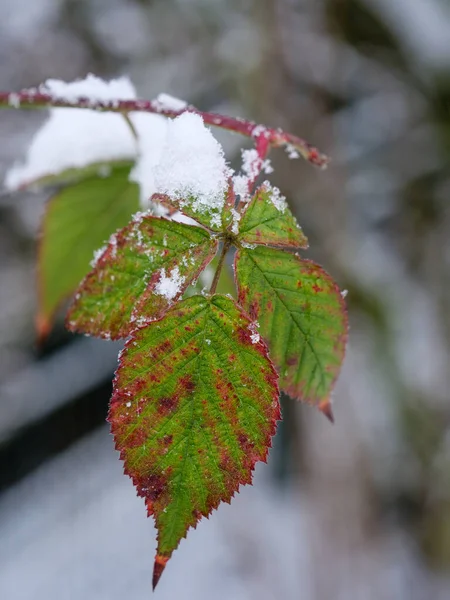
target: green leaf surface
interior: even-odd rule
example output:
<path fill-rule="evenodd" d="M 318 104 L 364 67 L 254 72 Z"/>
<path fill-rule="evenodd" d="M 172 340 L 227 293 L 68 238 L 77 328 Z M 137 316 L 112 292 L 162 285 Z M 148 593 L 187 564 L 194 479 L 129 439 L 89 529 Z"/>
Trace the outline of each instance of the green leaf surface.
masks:
<path fill-rule="evenodd" d="M 347 316 L 344 301 L 337 286 L 330 276 L 319 266 L 288 252 L 260 246 L 254 249 L 240 249 L 236 256 L 235 271 L 238 288 L 238 300 L 251 317 L 259 321 L 261 334 L 269 345 L 270 355 L 280 374 L 280 389 L 292 397 L 317 406 L 331 418 L 329 404 L 332 387 L 338 375 L 344 357 L 347 334 Z"/>
<path fill-rule="evenodd" d="M 121 165 L 111 169 L 109 176 L 103 177 L 92 175 L 58 193 L 48 202 L 42 225 L 38 263 L 38 287 L 39 303 L 37 321 L 39 336 L 45 336 L 49 331 L 54 314 L 61 303 L 71 295 L 90 269 L 90 262 L 96 249 L 108 240 L 112 233 L 126 224 L 139 205 L 139 190 L 136 184 L 128 181 L 130 165 Z"/>
<path fill-rule="evenodd" d="M 110 339 L 116 339 L 127 336 L 135 327 L 143 324 L 145 320 L 158 318 L 171 304 L 181 298 L 187 288 L 213 258 L 217 251 L 218 242 L 204 229 L 149 215 L 138 215 L 136 219 L 112 237 L 91 271 L 79 287 L 67 317 L 68 329 Z"/>
<path fill-rule="evenodd" d="M 284 199 L 280 196 L 278 190 L 264 183 L 257 191 L 247 206 L 240 221 L 238 240 L 248 244 L 259 244 L 289 247 L 308 248 L 308 242 L 306 238 Z"/>
<path fill-rule="evenodd" d="M 170 556 L 190 527 L 195 527 L 200 518 L 207 515 L 223 501 L 229 502 L 241 484 L 250 483 L 256 461 L 265 461 L 280 413 L 278 398 L 277 375 L 268 357 L 266 348 L 249 318 L 233 300 L 225 296 L 216 295 L 211 297 L 197 296 L 186 299 L 169 309 L 163 318 L 133 332 L 124 349 L 116 375 L 109 419 L 117 448 L 139 495 L 145 498 L 149 514 L 153 514 L 158 532 L 158 543 L 153 582 L 155 586 Z"/>

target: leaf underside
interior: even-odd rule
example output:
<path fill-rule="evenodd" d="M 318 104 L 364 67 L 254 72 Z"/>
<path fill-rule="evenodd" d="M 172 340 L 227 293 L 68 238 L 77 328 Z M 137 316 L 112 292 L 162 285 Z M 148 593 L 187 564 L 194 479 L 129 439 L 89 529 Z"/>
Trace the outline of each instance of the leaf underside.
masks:
<path fill-rule="evenodd" d="M 310 261 L 302 260 L 298 255 L 279 250 L 260 246 L 254 249 L 239 249 L 235 259 L 235 272 L 238 288 L 238 301 L 251 316 L 259 321 L 261 334 L 269 345 L 270 355 L 280 374 L 280 388 L 290 396 L 308 403 L 319 406 L 324 412 L 329 405 L 331 391 L 343 361 L 347 336 L 347 316 L 344 302 L 337 286 L 330 276 L 319 266 Z"/>
<path fill-rule="evenodd" d="M 265 461 L 279 414 L 277 375 L 268 357 L 267 350 L 249 318 L 233 300 L 225 296 L 217 295 L 211 297 L 193 296 L 170 308 L 161 319 L 133 332 L 126 344 L 115 379 L 109 419 L 117 448 L 139 495 L 145 498 L 149 514 L 153 514 L 158 532 L 158 543 L 154 574 L 155 586 L 168 559 L 190 527 L 195 527 L 200 518 L 210 514 L 222 501 L 229 502 L 241 484 L 250 483 L 252 471 L 257 461 Z"/>
<path fill-rule="evenodd" d="M 92 175 L 58 193 L 48 202 L 42 225 L 38 262 L 38 308 L 37 323 L 39 336 L 45 336 L 49 331 L 54 314 L 61 303 L 70 296 L 90 269 L 90 264 L 94 251 L 105 242 L 115 230 L 124 226 L 139 206 L 139 193 L 137 184 L 128 181 L 130 164 L 114 166 L 108 176 Z"/>
<path fill-rule="evenodd" d="M 243 213 L 239 226 L 238 240 L 250 244 L 261 244 L 288 247 L 308 248 L 308 241 L 286 203 L 282 200 L 278 200 L 271 189 L 263 184 L 257 191 Z"/>
<path fill-rule="evenodd" d="M 217 251 L 218 242 L 204 229 L 149 215 L 139 217 L 114 235 L 90 272 L 80 286 L 67 316 L 67 327 L 73 331 L 78 331 L 105 338 L 116 339 L 127 336 L 137 325 L 141 325 L 144 321 L 158 318 L 173 303 L 179 300 L 187 288 L 214 257 Z M 164 280 L 170 285 L 164 289 Z"/>

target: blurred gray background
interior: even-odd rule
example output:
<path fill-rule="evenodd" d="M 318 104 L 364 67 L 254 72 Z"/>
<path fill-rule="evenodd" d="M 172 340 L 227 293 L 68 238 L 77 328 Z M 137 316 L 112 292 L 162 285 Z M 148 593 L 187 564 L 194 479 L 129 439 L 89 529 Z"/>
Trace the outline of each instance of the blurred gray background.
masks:
<path fill-rule="evenodd" d="M 162 599 L 442 600 L 450 598 L 450 4 L 446 0 L 0 0 L 0 90 L 13 90 L 36 85 L 50 77 L 71 80 L 91 72 L 106 78 L 128 73 L 142 97 L 151 98 L 163 91 L 178 96 L 203 109 L 243 116 L 286 129 L 309 140 L 334 158 L 324 173 L 301 161 L 289 161 L 281 150 L 270 155 L 276 170 L 272 178 L 287 198 L 310 240 L 309 256 L 324 265 L 349 292 L 350 340 L 345 366 L 334 395 L 335 426 L 316 411 L 283 399 L 283 420 L 268 464 L 257 470 L 255 483 L 188 535 L 173 556 L 155 594 Z M 60 320 L 44 348 L 36 348 L 34 336 L 36 236 L 46 197 L 35 193 L 8 194 L 0 188 L 0 594 L 1 600 L 105 600 L 150 598 L 155 532 L 121 467 L 104 421 L 118 346 L 68 335 Z M 14 161 L 20 159 L 46 112 L 0 111 L 0 180 Z M 234 166 L 238 166 L 240 139 L 218 132 Z"/>

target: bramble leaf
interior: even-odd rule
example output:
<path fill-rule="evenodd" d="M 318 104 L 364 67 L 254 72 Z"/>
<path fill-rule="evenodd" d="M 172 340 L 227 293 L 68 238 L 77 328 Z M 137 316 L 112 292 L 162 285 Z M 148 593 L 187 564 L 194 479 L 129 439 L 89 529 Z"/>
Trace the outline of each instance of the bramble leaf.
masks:
<path fill-rule="evenodd" d="M 280 196 L 279 192 L 276 188 L 272 188 L 268 183 L 264 183 L 256 192 L 252 199 L 248 204 L 240 220 L 238 240 L 250 244 L 259 244 L 291 247 L 308 248 L 308 241 L 290 210 L 284 198 Z"/>
<path fill-rule="evenodd" d="M 280 413 L 278 398 L 277 375 L 268 357 L 266 348 L 249 318 L 233 300 L 225 296 L 216 295 L 211 297 L 193 296 L 170 308 L 162 318 L 134 331 L 125 346 L 116 375 L 109 417 L 117 448 L 139 495 L 145 499 L 149 514 L 153 514 L 158 532 L 158 543 L 153 578 L 155 587 L 169 558 L 190 527 L 195 527 L 200 518 L 207 515 L 223 501 L 229 502 L 241 484 L 250 483 L 252 471 L 257 461 L 265 461 Z"/>
<path fill-rule="evenodd" d="M 79 283 L 88 272 L 95 249 L 102 245 L 116 229 L 123 227 L 138 208 L 139 202 L 139 190 L 136 184 L 128 181 L 130 165 L 126 164 L 113 167 L 109 175 L 104 177 L 94 174 L 63 190 L 57 194 L 48 202 L 46 212 L 43 219 L 38 262 L 38 305 L 37 325 L 39 336 L 44 337 L 48 333 L 55 312 L 60 304 L 73 293 Z"/>
<path fill-rule="evenodd" d="M 223 231 L 232 219 L 229 193 L 224 194 L 222 201 L 208 204 L 203 198 L 199 197 L 189 196 L 184 199 L 170 197 L 165 194 L 156 193 L 151 197 L 151 201 L 168 209 L 170 215 L 177 211 L 194 220 L 201 225 L 212 231 L 216 232 Z"/>
<path fill-rule="evenodd" d="M 72 331 L 78 331 L 109 339 L 115 339 L 127 336 L 134 328 L 145 321 L 157 318 L 174 302 L 181 298 L 186 289 L 214 257 L 219 243 L 204 229 L 149 215 L 138 215 L 136 219 L 114 235 L 99 257 L 93 269 L 79 287 L 67 317 L 67 327 Z"/>
<path fill-rule="evenodd" d="M 238 300 L 251 317 L 259 321 L 261 334 L 269 344 L 270 355 L 280 373 L 280 389 L 292 397 L 318 406 L 331 420 L 330 393 L 343 361 L 347 336 L 347 317 L 344 301 L 335 282 L 320 266 L 285 251 L 260 246 L 254 249 L 243 248 L 238 251 L 235 261 L 235 270 L 238 288 Z"/>

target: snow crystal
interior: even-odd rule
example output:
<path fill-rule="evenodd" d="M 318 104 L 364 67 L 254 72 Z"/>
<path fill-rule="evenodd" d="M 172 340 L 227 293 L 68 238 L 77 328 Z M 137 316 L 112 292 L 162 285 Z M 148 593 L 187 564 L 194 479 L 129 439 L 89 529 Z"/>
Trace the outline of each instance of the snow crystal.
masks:
<path fill-rule="evenodd" d="M 342 290 L 341 293 L 341 297 L 345 299 L 346 298 L 348 294 L 348 290 L 344 289 L 346 290 Z"/>
<path fill-rule="evenodd" d="M 271 163 L 270 159 L 265 159 L 262 163 L 261 169 L 265 174 L 269 174 L 273 173 L 274 170 Z"/>
<path fill-rule="evenodd" d="M 272 203 L 280 212 L 284 213 L 287 207 L 286 198 L 281 194 L 280 190 L 276 187 L 271 185 L 269 181 L 264 181 L 263 185 L 267 190 L 269 194 L 269 197 Z"/>
<path fill-rule="evenodd" d="M 235 175 L 233 178 L 233 189 L 236 196 L 239 196 L 242 201 L 246 199 L 250 199 L 249 192 L 249 180 L 247 176 L 243 175 Z"/>
<path fill-rule="evenodd" d="M 128 401 L 126 404 L 127 409 L 128 408 L 131 407 L 131 401 Z"/>
<path fill-rule="evenodd" d="M 253 129 L 252 134 L 252 138 L 257 138 L 260 137 L 263 133 L 266 138 L 270 135 L 267 129 L 264 125 L 258 125 Z"/>
<path fill-rule="evenodd" d="M 104 246 L 94 251 L 94 256 L 90 263 L 91 268 L 95 268 L 100 258 L 105 251 L 106 250 L 106 246 Z"/>
<path fill-rule="evenodd" d="M 8 101 L 9 105 L 14 108 L 19 108 L 20 106 L 20 98 L 18 94 L 12 93 L 10 95 L 9 93 Z"/>
<path fill-rule="evenodd" d="M 243 174 L 238 174 L 233 177 L 233 187 L 235 195 L 240 197 L 241 201 L 248 201 L 250 198 L 249 191 L 250 183 L 256 179 L 261 171 L 267 174 L 273 173 L 273 168 L 270 159 L 262 160 L 255 148 L 252 149 L 245 149 L 241 151 L 242 157 L 242 170 Z"/>
<path fill-rule="evenodd" d="M 189 202 L 194 212 L 205 213 L 212 213 L 212 224 L 217 226 L 221 225 L 221 212 L 223 208 L 227 189 L 227 179 L 229 172 L 222 148 L 198 114 L 186 112 L 167 124 L 167 134 L 160 160 L 153 170 L 153 175 L 157 192 L 166 194 L 180 202 L 181 207 Z"/>
<path fill-rule="evenodd" d="M 252 342 L 252 344 L 256 344 L 260 341 L 260 337 L 259 333 L 255 332 L 253 333 L 252 333 L 250 337 Z"/>
<path fill-rule="evenodd" d="M 258 175 L 261 167 L 261 160 L 256 149 L 246 149 L 242 151 L 242 169 L 245 174 L 253 181 Z"/>
<path fill-rule="evenodd" d="M 29 147 L 24 164 L 15 164 L 6 176 L 5 185 L 10 190 L 15 190 L 45 176 L 58 174 L 67 169 L 74 168 L 82 168 L 92 164 L 120 160 L 135 160 L 139 152 L 145 159 L 145 166 L 155 164 L 159 159 L 159 154 L 166 131 L 166 118 L 157 115 L 146 113 L 134 113 L 130 117 L 139 135 L 139 145 L 137 145 L 129 127 L 121 114 L 74 108 L 52 108 L 48 119 L 35 135 Z M 136 94 L 133 86 L 128 78 L 121 78 L 107 82 L 88 74 L 86 79 L 68 83 L 51 79 L 40 87 L 40 91 L 73 103 L 78 97 L 87 97 L 99 101 L 136 99 Z M 141 197 L 148 198 L 154 190 L 150 185 L 141 191 Z M 105 177 L 106 171 L 99 174 Z"/>
<path fill-rule="evenodd" d="M 232 207 L 230 212 L 231 212 L 233 219 L 231 230 L 233 234 L 237 235 L 239 232 L 239 222 L 241 218 L 241 214 L 236 210 Z"/>
<path fill-rule="evenodd" d="M 182 100 L 165 93 L 160 93 L 157 97 L 155 103 L 157 106 L 158 110 L 180 111 L 186 108 L 188 105 L 186 101 Z"/>
<path fill-rule="evenodd" d="M 171 272 L 167 278 L 165 268 L 161 269 L 160 278 L 159 282 L 155 285 L 155 293 L 164 297 L 170 301 L 177 296 L 180 292 L 183 284 L 185 280 L 185 277 L 181 276 L 179 271 L 179 267 L 177 265 Z"/>
<path fill-rule="evenodd" d="M 290 159 L 297 159 L 301 156 L 300 155 L 296 148 L 291 144 L 286 144 L 285 149 Z"/>
<path fill-rule="evenodd" d="M 248 328 L 250 332 L 250 337 L 252 344 L 257 344 L 260 340 L 260 336 L 257 330 L 258 327 L 259 329 L 259 323 L 257 322 L 252 322 L 248 327 Z"/>
<path fill-rule="evenodd" d="M 211 344 L 211 340 L 206 338 L 205 341 L 209 346 Z"/>

